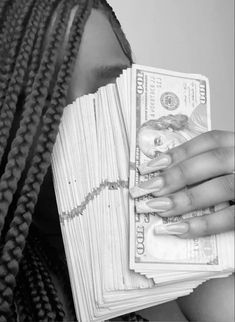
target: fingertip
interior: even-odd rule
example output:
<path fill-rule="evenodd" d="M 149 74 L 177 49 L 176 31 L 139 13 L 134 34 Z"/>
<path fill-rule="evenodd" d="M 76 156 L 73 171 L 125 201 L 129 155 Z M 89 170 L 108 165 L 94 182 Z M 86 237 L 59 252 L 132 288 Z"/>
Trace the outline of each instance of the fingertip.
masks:
<path fill-rule="evenodd" d="M 172 162 L 172 158 L 170 154 L 161 153 L 159 156 L 152 160 L 142 164 L 138 167 L 138 169 L 141 175 L 149 174 L 149 173 L 164 169 L 168 167 Z"/>

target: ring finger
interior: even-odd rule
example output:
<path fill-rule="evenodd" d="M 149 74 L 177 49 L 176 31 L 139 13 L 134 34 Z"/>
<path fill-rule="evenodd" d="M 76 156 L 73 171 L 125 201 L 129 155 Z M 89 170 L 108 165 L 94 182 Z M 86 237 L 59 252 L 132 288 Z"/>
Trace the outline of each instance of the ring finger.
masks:
<path fill-rule="evenodd" d="M 130 192 L 133 198 L 137 198 L 151 193 L 158 197 L 175 192 L 188 186 L 202 182 L 211 178 L 228 174 L 232 172 L 234 168 L 234 153 L 233 148 L 227 147 L 225 148 L 215 149 L 186 160 L 167 169 L 161 174 L 130 189 Z"/>
<path fill-rule="evenodd" d="M 206 208 L 223 202 L 234 199 L 234 175 L 230 174 L 232 175 L 221 176 L 192 187 L 181 190 L 169 195 L 162 197 L 150 199 L 146 201 L 140 201 L 136 202 L 136 213 L 144 213 L 157 212 L 162 216 L 167 217 L 179 215 L 190 212 L 194 210 Z"/>

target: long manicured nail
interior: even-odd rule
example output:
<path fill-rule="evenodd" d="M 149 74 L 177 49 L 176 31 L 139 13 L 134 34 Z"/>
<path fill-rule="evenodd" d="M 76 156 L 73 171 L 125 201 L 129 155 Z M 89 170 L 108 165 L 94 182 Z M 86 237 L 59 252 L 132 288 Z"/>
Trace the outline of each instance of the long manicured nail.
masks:
<path fill-rule="evenodd" d="M 189 228 L 189 224 L 187 223 L 179 223 L 177 224 L 170 224 L 156 225 L 154 229 L 156 235 L 160 234 L 175 235 L 178 235 L 183 234 L 188 232 Z"/>
<path fill-rule="evenodd" d="M 167 211 L 173 207 L 173 203 L 171 199 L 169 198 L 155 198 L 145 201 L 140 201 L 136 203 L 136 212 L 139 213 L 162 212 Z"/>
<path fill-rule="evenodd" d="M 137 198 L 151 193 L 160 191 L 161 189 L 164 185 L 164 181 L 162 177 L 156 177 L 148 181 L 146 181 L 130 189 L 130 193 L 132 197 L 133 198 Z"/>
<path fill-rule="evenodd" d="M 138 167 L 139 171 L 142 175 L 148 174 L 154 171 L 160 170 L 165 168 L 171 164 L 172 160 L 171 156 L 167 154 L 161 154 L 161 155 L 154 159 L 141 165 Z"/>

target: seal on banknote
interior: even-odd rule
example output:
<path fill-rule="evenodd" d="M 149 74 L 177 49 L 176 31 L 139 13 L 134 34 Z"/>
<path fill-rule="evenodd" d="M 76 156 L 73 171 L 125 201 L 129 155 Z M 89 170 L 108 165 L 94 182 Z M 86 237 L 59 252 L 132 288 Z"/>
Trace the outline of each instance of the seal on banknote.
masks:
<path fill-rule="evenodd" d="M 160 101 L 163 107 L 170 111 L 174 110 L 178 107 L 180 102 L 178 97 L 175 93 L 171 92 L 166 92 L 162 94 L 160 98 Z"/>

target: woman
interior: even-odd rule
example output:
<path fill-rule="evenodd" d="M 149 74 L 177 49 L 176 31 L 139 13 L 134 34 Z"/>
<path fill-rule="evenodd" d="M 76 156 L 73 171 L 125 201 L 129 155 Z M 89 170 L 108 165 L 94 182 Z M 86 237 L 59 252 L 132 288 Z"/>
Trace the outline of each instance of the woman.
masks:
<path fill-rule="evenodd" d="M 1 0 L 0 5 L 0 113 L 0 154 L 1 158 L 0 171 L 0 229 L 1 233 L 0 274 L 0 305 L 1 321 L 10 321 L 16 319 L 23 321 L 74 321 L 75 319 L 65 263 L 50 169 L 50 155 L 56 136 L 63 108 L 77 97 L 95 91 L 101 86 L 113 81 L 120 73 L 122 69 L 130 66 L 132 60 L 129 46 L 111 9 L 104 0 L 85 1 L 71 0 Z M 48 242 L 53 243 L 58 251 L 51 251 Z M 136 315 L 126 317 L 136 319 Z"/>
<path fill-rule="evenodd" d="M 0 284 L 1 295 L 0 300 L 1 321 L 10 321 L 15 319 L 15 313 L 20 321 L 75 320 L 73 307 L 64 259 L 62 241 L 59 229 L 57 209 L 54 195 L 50 165 L 50 156 L 56 135 L 63 108 L 77 97 L 97 90 L 101 86 L 114 80 L 132 62 L 130 48 L 112 10 L 105 1 L 43 0 L 22 0 L 4 1 L 0 1 L 0 49 L 0 113 L 0 154 L 1 158 L 0 207 L 1 255 Z M 57 253 L 43 244 L 49 235 L 50 243 L 55 235 L 54 244 L 57 248 Z M 35 232 L 29 228 L 32 223 L 43 234 L 41 238 L 35 237 Z"/>

